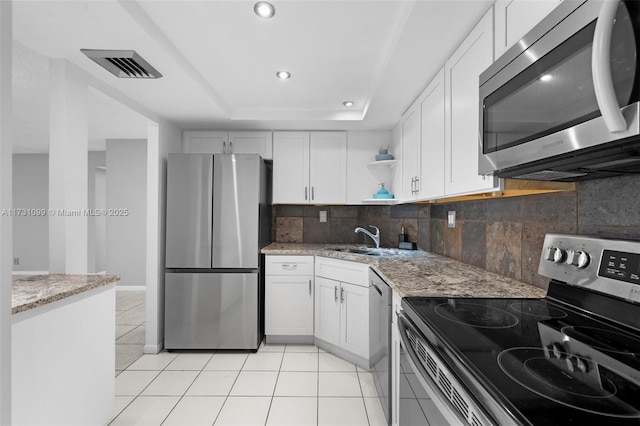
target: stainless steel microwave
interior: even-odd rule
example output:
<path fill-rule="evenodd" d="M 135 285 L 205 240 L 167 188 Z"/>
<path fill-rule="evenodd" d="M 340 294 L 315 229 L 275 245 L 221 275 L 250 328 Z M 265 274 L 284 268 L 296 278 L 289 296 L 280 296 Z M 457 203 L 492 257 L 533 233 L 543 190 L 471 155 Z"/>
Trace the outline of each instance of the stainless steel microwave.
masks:
<path fill-rule="evenodd" d="M 575 181 L 640 172 L 640 1 L 565 0 L 550 14 L 480 76 L 480 132 L 479 173 L 509 178 L 562 181 Z"/>

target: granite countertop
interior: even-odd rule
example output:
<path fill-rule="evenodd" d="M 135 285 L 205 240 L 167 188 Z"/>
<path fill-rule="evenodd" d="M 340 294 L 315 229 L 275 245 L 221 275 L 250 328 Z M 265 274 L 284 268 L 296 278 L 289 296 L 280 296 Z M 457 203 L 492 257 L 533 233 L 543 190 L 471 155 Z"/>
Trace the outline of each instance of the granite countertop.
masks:
<path fill-rule="evenodd" d="M 78 294 L 112 283 L 119 281 L 120 275 L 74 275 L 52 274 L 50 275 L 39 275 L 22 278 L 14 278 L 12 292 L 12 314 L 16 314 Z"/>
<path fill-rule="evenodd" d="M 416 296 L 437 297 L 454 297 L 539 298 L 546 296 L 546 290 L 442 256 L 419 250 L 392 250 L 394 254 L 389 256 L 371 256 L 334 251 L 330 248 L 361 248 L 366 246 L 330 244 L 272 243 L 263 249 L 262 253 L 269 255 L 313 255 L 366 263 L 376 272 L 402 297 Z"/>

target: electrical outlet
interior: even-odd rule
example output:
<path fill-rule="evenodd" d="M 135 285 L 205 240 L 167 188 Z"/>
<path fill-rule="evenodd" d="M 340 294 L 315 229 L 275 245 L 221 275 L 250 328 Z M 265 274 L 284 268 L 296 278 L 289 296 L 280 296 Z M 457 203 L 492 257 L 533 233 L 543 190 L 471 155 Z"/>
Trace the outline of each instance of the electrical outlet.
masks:
<path fill-rule="evenodd" d="M 319 211 L 319 220 L 322 224 L 323 223 L 327 222 L 327 211 Z"/>
<path fill-rule="evenodd" d="M 14 257 L 14 262 L 12 263 L 16 266 L 20 265 L 19 264 L 19 257 Z"/>
<path fill-rule="evenodd" d="M 454 211 L 448 211 L 448 227 L 451 228 L 455 228 L 456 212 Z"/>

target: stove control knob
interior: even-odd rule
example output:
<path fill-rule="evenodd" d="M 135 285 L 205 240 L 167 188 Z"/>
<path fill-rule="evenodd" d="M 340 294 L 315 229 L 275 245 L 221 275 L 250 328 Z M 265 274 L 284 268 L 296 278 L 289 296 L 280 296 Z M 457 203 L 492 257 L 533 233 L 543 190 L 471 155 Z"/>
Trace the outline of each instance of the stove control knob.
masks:
<path fill-rule="evenodd" d="M 558 359 L 562 359 L 566 357 L 566 354 L 564 346 L 560 343 L 556 342 L 551 345 L 551 351 L 554 357 Z"/>
<path fill-rule="evenodd" d="M 574 356 L 572 355 L 566 358 L 566 363 L 567 367 L 570 372 L 580 372 L 584 374 L 588 373 L 590 370 L 589 362 L 579 356 Z"/>
<path fill-rule="evenodd" d="M 554 254 L 557 249 L 557 248 L 556 248 L 552 246 L 546 248 L 544 259 L 548 261 L 553 261 L 554 259 Z"/>
<path fill-rule="evenodd" d="M 578 250 L 576 251 L 569 251 L 567 259 L 567 263 L 576 267 L 579 269 L 582 269 L 589 265 L 590 261 L 590 257 L 588 253 L 583 251 Z"/>
<path fill-rule="evenodd" d="M 567 252 L 564 249 L 558 248 L 554 251 L 553 258 L 553 262 L 557 264 L 562 263 L 564 262 L 567 256 Z"/>

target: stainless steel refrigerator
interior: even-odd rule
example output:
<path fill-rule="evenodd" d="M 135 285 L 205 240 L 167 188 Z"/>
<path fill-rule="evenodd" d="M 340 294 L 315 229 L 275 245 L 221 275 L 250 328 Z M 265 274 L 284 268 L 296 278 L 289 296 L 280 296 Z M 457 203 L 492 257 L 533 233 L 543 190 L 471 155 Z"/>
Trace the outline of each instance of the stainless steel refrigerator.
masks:
<path fill-rule="evenodd" d="M 264 278 L 260 271 L 262 267 L 260 249 L 269 243 L 271 239 L 270 172 L 259 155 L 213 154 L 169 154 L 167 172 L 165 311 L 164 345 L 166 349 L 257 349 L 263 337 Z"/>

